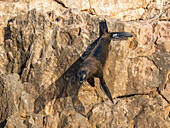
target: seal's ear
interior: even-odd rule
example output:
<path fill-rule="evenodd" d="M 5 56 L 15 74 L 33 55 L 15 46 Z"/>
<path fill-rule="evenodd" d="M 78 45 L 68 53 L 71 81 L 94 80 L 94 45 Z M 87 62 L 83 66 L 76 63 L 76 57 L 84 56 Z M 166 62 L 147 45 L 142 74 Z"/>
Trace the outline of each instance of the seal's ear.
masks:
<path fill-rule="evenodd" d="M 105 19 L 99 22 L 99 34 L 101 37 L 104 33 L 108 33 L 108 29 L 107 24 Z"/>
<path fill-rule="evenodd" d="M 133 37 L 131 36 L 133 35 L 128 32 L 111 32 L 111 38 L 120 39 L 124 39 L 129 37 Z"/>

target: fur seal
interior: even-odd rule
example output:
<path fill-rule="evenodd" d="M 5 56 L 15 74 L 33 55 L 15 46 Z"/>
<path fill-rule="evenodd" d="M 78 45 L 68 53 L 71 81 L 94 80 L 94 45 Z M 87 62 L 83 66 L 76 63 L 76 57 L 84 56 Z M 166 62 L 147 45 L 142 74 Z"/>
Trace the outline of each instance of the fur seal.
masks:
<path fill-rule="evenodd" d="M 87 80 L 89 84 L 93 87 L 95 86 L 94 81 L 94 77 L 98 77 L 100 80 L 100 87 L 105 94 L 111 101 L 113 103 L 112 97 L 110 92 L 106 84 L 104 79 L 103 78 L 103 69 L 105 64 L 108 57 L 109 50 L 109 46 L 111 41 L 111 39 L 119 39 L 117 40 L 127 39 L 128 37 L 132 37 L 132 35 L 130 33 L 126 32 L 108 32 L 107 27 L 107 25 L 103 24 L 104 25 L 100 25 L 104 27 L 105 28 L 100 29 L 100 36 L 99 40 L 97 44 L 86 59 L 83 61 L 82 65 L 78 71 L 79 82 L 82 84 L 83 83 Z"/>

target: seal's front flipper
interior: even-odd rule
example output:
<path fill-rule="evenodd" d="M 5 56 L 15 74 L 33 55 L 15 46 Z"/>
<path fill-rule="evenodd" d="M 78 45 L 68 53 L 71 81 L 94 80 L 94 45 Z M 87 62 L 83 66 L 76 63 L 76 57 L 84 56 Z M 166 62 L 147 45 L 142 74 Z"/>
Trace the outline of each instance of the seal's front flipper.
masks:
<path fill-rule="evenodd" d="M 94 79 L 95 78 L 91 77 L 87 80 L 89 84 L 93 87 L 95 86 L 94 83 Z"/>
<path fill-rule="evenodd" d="M 105 94 L 106 96 L 107 94 L 107 96 L 111 101 L 113 103 L 112 97 L 110 92 L 103 78 L 100 78 L 100 87 Z"/>
<path fill-rule="evenodd" d="M 111 38 L 120 39 L 126 39 L 130 37 L 133 37 L 131 36 L 133 35 L 128 32 L 111 32 Z"/>

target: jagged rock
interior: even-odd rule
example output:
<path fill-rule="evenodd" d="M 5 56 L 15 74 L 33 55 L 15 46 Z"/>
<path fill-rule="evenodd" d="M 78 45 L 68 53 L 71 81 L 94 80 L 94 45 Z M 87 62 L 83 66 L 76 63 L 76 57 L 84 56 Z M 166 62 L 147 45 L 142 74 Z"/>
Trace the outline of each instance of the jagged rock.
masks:
<path fill-rule="evenodd" d="M 107 102 L 102 104 L 96 105 L 92 110 L 90 118 L 89 116 L 89 121 L 94 125 L 92 126 L 101 127 L 110 127 L 108 128 L 117 127 L 164 127 L 168 128 L 169 127 L 168 118 L 169 105 L 161 96 L 157 94 L 153 94 L 153 98 L 148 95 L 141 95 L 129 97 L 125 97 L 120 99 L 116 99 L 114 102 L 117 104 L 113 105 Z"/>
<path fill-rule="evenodd" d="M 24 91 L 24 87 L 22 83 L 18 80 L 20 79 L 18 74 L 14 74 L 12 75 L 1 75 L 0 78 L 1 83 L 0 84 L 1 94 L 0 92 L 1 101 L 0 99 L 1 105 L 0 110 L 1 118 L 0 122 L 4 121 L 6 119 L 11 116 L 17 116 L 17 118 L 25 118 L 33 114 L 34 108 L 33 100 L 32 96 Z M 13 118 L 15 119 L 16 118 L 12 117 Z"/>
<path fill-rule="evenodd" d="M 124 6 L 121 2 L 109 5 L 122 5 L 123 8 L 116 9 L 109 6 L 107 2 L 101 3 L 104 8 L 108 10 L 100 10 L 103 8 L 96 7 L 98 2 L 90 1 L 92 5 L 85 4 L 76 1 L 71 4 L 66 1 L 61 0 L 57 2 L 50 0 L 34 1 L 30 0 L 23 2 L 21 0 L 7 3 L 0 1 L 0 74 L 0 105 L 0 127 L 4 127 L 8 128 L 15 127 L 26 127 L 30 128 L 49 127 L 131 127 L 163 127 L 168 128 L 170 119 L 169 114 L 170 110 L 169 85 L 170 61 L 169 28 L 169 14 L 168 1 L 158 5 L 159 1 L 152 2 L 136 1 L 127 2 Z M 87 57 L 91 50 L 97 43 L 97 39 L 99 35 L 99 23 L 100 19 L 106 19 L 109 31 L 125 31 L 130 32 L 134 35 L 133 38 L 126 41 L 111 41 L 109 57 L 104 68 L 104 77 L 114 99 L 114 104 L 111 103 L 101 90 L 99 86 L 99 80 L 95 78 L 95 88 L 86 83 L 81 86 L 76 77 L 76 72 L 81 65 L 82 61 Z M 113 12 L 115 16 L 127 20 L 135 20 L 140 18 L 140 21 L 124 22 L 104 16 L 94 16 L 76 9 L 70 9 L 70 7 L 76 7 L 81 5 L 80 9 L 84 10 L 89 9 L 91 14 L 109 14 L 109 9 Z M 132 13 L 139 10 L 139 15 Z M 166 11 L 161 15 L 158 14 L 162 11 Z"/>
<path fill-rule="evenodd" d="M 7 52 L 8 61 L 7 68 L 8 73 L 17 73 L 20 75 L 23 82 L 28 82 L 33 85 L 35 90 L 39 93 L 43 88 L 47 88 L 50 84 L 57 80 L 80 56 L 85 50 L 90 43 L 95 40 L 98 34 L 98 26 L 99 18 L 94 18 L 89 15 L 83 12 L 82 15 L 78 15 L 70 10 L 64 10 L 60 15 L 62 16 L 57 15 L 54 10 L 50 16 L 58 18 L 59 21 L 55 21 L 55 23 L 50 22 L 50 18 L 49 15 L 41 11 L 41 12 L 34 9 L 26 14 L 25 15 L 21 15 L 12 20 L 8 25 L 8 32 L 5 33 L 6 38 L 5 43 L 5 48 Z M 108 20 L 108 26 L 114 25 L 113 30 L 118 31 L 123 31 L 123 23 L 117 20 L 110 20 L 110 24 Z M 61 15 L 64 13 L 66 15 Z M 96 24 L 91 24 L 95 22 Z"/>
<path fill-rule="evenodd" d="M 20 115 L 16 113 L 14 114 L 9 117 L 8 116 L 8 120 L 5 126 L 5 128 L 38 128 L 43 127 L 43 119 L 42 115 L 39 114 L 26 117 L 24 117 L 18 116 Z"/>
<path fill-rule="evenodd" d="M 153 1 L 149 0 L 131 0 L 131 1 L 117 0 L 88 0 L 90 1 L 84 0 L 79 1 L 61 0 L 55 0 L 59 3 L 65 7 L 73 8 L 77 8 L 83 11 L 86 11 L 92 14 L 97 15 L 108 15 L 115 18 L 119 18 L 125 21 L 132 21 L 142 19 L 149 19 L 153 18 L 159 14 L 160 14 L 165 11 L 165 12 L 161 17 L 161 19 L 167 20 L 170 19 L 169 11 L 169 1 L 167 0 L 158 1 L 160 0 Z"/>

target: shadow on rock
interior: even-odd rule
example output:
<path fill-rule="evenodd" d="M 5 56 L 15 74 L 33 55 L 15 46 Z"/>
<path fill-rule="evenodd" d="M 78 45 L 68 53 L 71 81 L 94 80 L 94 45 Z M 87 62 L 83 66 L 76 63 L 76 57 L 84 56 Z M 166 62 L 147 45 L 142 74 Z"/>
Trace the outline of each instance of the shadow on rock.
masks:
<path fill-rule="evenodd" d="M 80 67 L 82 62 L 86 59 L 95 46 L 96 46 L 99 39 L 102 34 L 106 31 L 108 31 L 108 29 L 106 21 L 102 22 L 102 20 L 99 24 L 99 38 L 98 38 L 89 46 L 88 47 L 84 53 L 77 61 L 73 63 L 65 73 L 56 81 L 52 84 L 35 100 L 34 107 L 34 111 L 35 113 L 39 113 L 42 109 L 44 109 L 47 104 L 52 100 L 55 98 L 57 99 L 58 98 L 70 96 L 72 97 L 72 102 L 75 110 L 80 113 L 83 114 L 85 113 L 85 109 L 78 97 L 78 93 L 81 86 L 77 76 L 77 72 Z"/>
<path fill-rule="evenodd" d="M 78 97 L 78 93 L 81 86 L 77 77 L 77 72 L 81 65 L 81 64 L 85 58 L 87 58 L 90 53 L 91 50 L 96 46 L 98 41 L 100 37 L 97 39 L 89 46 L 88 47 L 82 56 L 68 68 L 68 70 L 57 80 L 52 84 L 43 92 L 39 96 L 35 101 L 34 104 L 34 112 L 37 113 L 38 113 L 45 108 L 45 107 L 49 102 L 55 98 L 57 99 L 58 98 L 64 97 L 71 96 L 72 98 L 73 105 L 75 110 L 80 113 L 83 114 L 85 113 L 85 109 L 83 105 L 79 99 Z"/>

